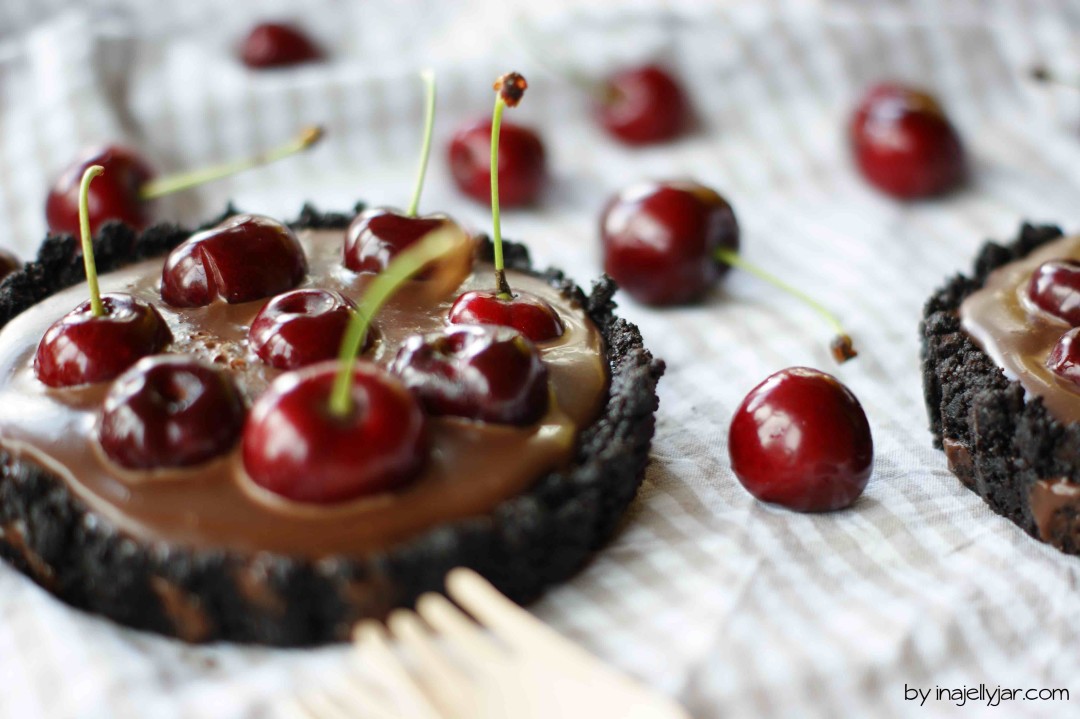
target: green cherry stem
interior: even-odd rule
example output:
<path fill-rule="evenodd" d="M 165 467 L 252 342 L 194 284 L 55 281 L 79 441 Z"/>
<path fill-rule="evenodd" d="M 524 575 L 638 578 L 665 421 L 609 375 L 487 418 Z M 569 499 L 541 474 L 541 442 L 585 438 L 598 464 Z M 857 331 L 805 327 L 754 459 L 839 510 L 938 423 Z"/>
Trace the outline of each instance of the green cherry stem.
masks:
<path fill-rule="evenodd" d="M 852 341 L 837 317 L 823 305 L 803 291 L 742 258 L 736 251 L 726 248 L 717 248 L 714 253 L 715 258 L 723 263 L 751 274 L 800 300 L 820 315 L 829 325 L 836 334 L 829 347 L 834 358 L 839 364 L 858 356 Z"/>
<path fill-rule="evenodd" d="M 272 163 L 308 149 L 320 140 L 325 133 L 320 126 L 308 126 L 303 128 L 297 136 L 288 143 L 250 157 L 189 172 L 176 174 L 150 180 L 141 187 L 139 193 L 140 199 L 147 201 L 233 175 L 253 168 Z"/>
<path fill-rule="evenodd" d="M 375 276 L 366 289 L 356 311 L 352 315 L 339 351 L 339 369 L 330 397 L 330 410 L 335 416 L 346 417 L 352 410 L 352 397 L 351 392 L 353 368 L 372 321 L 389 298 L 410 278 L 431 262 L 437 261 L 452 252 L 458 244 L 456 240 L 458 234 L 453 228 L 441 228 L 430 233 L 395 256 L 384 270 Z"/>
<path fill-rule="evenodd" d="M 493 85 L 496 94 L 491 131 L 491 204 L 493 224 L 493 232 L 492 239 L 494 250 L 495 277 L 497 297 L 503 300 L 510 300 L 514 297 L 506 279 L 502 244 L 499 197 L 499 177 L 498 170 L 500 130 L 503 112 L 506 107 L 517 107 L 527 87 L 527 83 L 524 77 L 518 73 L 512 72 L 499 77 Z"/>
<path fill-rule="evenodd" d="M 432 140 L 436 101 L 436 84 L 434 72 L 428 68 L 421 73 L 421 77 L 425 85 L 426 98 L 425 105 L 425 120 L 423 140 L 417 176 L 411 201 L 408 210 L 408 216 L 415 217 L 418 211 L 420 199 L 426 175 Z"/>
<path fill-rule="evenodd" d="M 105 311 L 100 292 L 93 247 L 93 239 L 90 228 L 88 201 L 90 184 L 94 178 L 104 173 L 104 168 L 100 165 L 92 165 L 85 170 L 81 181 L 79 199 L 79 213 L 81 241 L 85 272 L 89 289 L 92 314 L 95 318 L 105 316 Z"/>

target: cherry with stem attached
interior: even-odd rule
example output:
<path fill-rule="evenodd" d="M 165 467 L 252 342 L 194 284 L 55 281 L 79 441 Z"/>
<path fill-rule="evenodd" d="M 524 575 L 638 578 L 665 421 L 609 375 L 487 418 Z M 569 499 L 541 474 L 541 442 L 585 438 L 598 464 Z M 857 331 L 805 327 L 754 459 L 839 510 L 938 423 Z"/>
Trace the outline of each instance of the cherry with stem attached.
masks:
<path fill-rule="evenodd" d="M 492 234 L 495 287 L 495 292 L 470 291 L 460 296 L 451 307 L 448 317 L 451 324 L 488 324 L 512 327 L 534 342 L 547 341 L 561 336 L 564 330 L 562 322 L 554 308 L 542 299 L 527 293 L 514 294 L 506 278 L 501 229 L 499 195 L 499 172 L 500 127 L 505 107 L 517 107 L 527 87 L 525 77 L 513 72 L 500 77 L 494 84 L 496 96 L 492 122 L 490 151 L 491 179 L 490 189 L 493 226 Z"/>
<path fill-rule="evenodd" d="M 105 170 L 104 176 L 93 185 L 88 198 L 88 209 L 91 234 L 96 235 L 107 220 L 118 220 L 140 231 L 151 223 L 151 202 L 155 199 L 283 159 L 313 146 L 323 135 L 321 128 L 313 126 L 302 129 L 298 136 L 285 145 L 247 158 L 195 171 L 155 178 L 153 169 L 140 155 L 131 149 L 111 145 L 92 150 L 64 171 L 50 189 L 46 202 L 46 218 L 50 232 L 75 234 L 79 233 L 79 189 L 82 176 L 90 165 L 101 165 Z"/>
<path fill-rule="evenodd" d="M 158 352 L 172 341 L 172 334 L 162 317 L 153 306 L 129 294 L 117 293 L 101 295 L 94 255 L 88 208 L 89 191 L 93 179 L 105 171 L 101 166 L 93 165 L 84 171 L 80 186 L 80 217 L 82 253 L 90 298 L 59 320 L 48 329 L 38 346 L 34 361 L 35 374 L 40 381 L 51 387 L 66 387 L 106 381 L 116 377 L 142 357 Z"/>
<path fill-rule="evenodd" d="M 356 272 L 376 273 L 382 271 L 398 253 L 432 231 L 444 227 L 452 227 L 464 234 L 458 225 L 445 214 L 417 216 L 429 159 L 434 125 L 436 98 L 436 85 L 433 71 L 427 70 L 421 74 L 426 89 L 425 120 L 422 146 L 415 184 L 409 208 L 405 213 L 389 208 L 373 208 L 363 211 L 354 218 L 347 229 L 344 251 L 344 263 L 347 268 Z"/>
<path fill-rule="evenodd" d="M 253 406 L 242 439 L 243 462 L 251 481 L 267 490 L 294 501 L 314 503 L 339 502 L 397 489 L 412 480 L 424 465 L 426 447 L 426 419 L 418 401 L 396 377 L 372 364 L 356 360 L 374 316 L 399 287 L 423 268 L 429 275 L 418 292 L 434 302 L 454 290 L 467 275 L 471 266 L 471 250 L 454 230 L 442 227 L 404 250 L 368 285 L 342 341 L 338 359 L 280 375 Z"/>

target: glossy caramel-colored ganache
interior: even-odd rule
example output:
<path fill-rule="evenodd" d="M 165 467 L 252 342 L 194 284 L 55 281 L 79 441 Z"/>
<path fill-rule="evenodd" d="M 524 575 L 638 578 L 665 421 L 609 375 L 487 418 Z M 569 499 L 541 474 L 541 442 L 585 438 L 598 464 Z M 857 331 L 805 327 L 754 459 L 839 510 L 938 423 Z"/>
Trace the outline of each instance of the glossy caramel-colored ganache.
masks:
<path fill-rule="evenodd" d="M 446 521 L 487 513 L 500 502 L 525 490 L 542 475 L 572 460 L 577 433 L 595 419 L 605 402 L 608 378 L 602 338 L 582 309 L 538 277 L 511 271 L 508 276 L 513 288 L 540 296 L 556 308 L 567 330 L 560 338 L 537 344 L 549 373 L 552 401 L 546 414 L 534 425 L 519 427 L 443 417 L 430 417 L 430 452 L 423 471 L 404 489 L 329 506 L 296 504 L 261 489 L 246 476 L 236 447 L 230 454 L 193 468 L 134 472 L 117 467 L 102 455 L 96 436 L 101 407 L 110 383 L 56 390 L 43 386 L 34 376 L 32 361 L 37 344 L 49 325 L 87 297 L 85 284 L 60 292 L 19 315 L 0 332 L 0 446 L 55 473 L 95 512 L 132 536 L 188 546 L 272 552 L 315 558 L 333 554 L 357 556 L 388 547 Z M 247 346 L 248 326 L 267 300 L 230 305 L 219 300 L 206 307 L 178 310 L 162 303 L 159 291 L 162 260 L 139 263 L 100 278 L 103 292 L 126 291 L 157 306 L 175 338 L 167 352 L 190 354 L 230 369 L 249 403 L 280 373 L 261 362 Z M 382 310 L 376 322 L 377 341 L 363 358 L 386 366 L 408 335 L 444 329 L 449 302 L 424 305 L 406 287 Z M 342 266 L 342 232 L 312 230 L 299 233 L 311 270 L 301 287 L 322 287 L 358 300 L 372 275 L 353 273 Z M 488 266 L 478 266 L 460 289 L 490 289 L 492 273 Z"/>
<path fill-rule="evenodd" d="M 1028 297 L 1027 290 L 1033 272 L 1046 261 L 1058 259 L 1080 259 L 1080 236 L 1071 236 L 1047 243 L 1025 257 L 998 268 L 989 275 L 983 287 L 966 298 L 959 309 L 963 328 L 977 345 L 1004 371 L 1009 379 L 1019 381 L 1028 393 L 1042 398 L 1048 410 L 1061 422 L 1080 421 L 1080 385 L 1059 377 L 1047 367 L 1047 358 L 1062 335 L 1070 329 L 1069 324 L 1037 308 Z"/>

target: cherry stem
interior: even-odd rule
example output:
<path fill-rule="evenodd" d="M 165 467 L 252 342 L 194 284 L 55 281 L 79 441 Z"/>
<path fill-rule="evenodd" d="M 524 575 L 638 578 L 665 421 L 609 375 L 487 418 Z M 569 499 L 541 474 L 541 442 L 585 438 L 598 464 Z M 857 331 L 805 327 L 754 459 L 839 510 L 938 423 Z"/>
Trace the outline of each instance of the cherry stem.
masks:
<path fill-rule="evenodd" d="M 90 228 L 89 213 L 89 190 L 92 179 L 104 173 L 104 167 L 100 165 L 92 165 L 85 170 L 81 181 L 79 197 L 79 212 L 80 230 L 82 250 L 85 272 L 89 289 L 92 314 L 95 318 L 105 316 L 105 311 L 100 292 L 93 247 L 93 239 Z"/>
<path fill-rule="evenodd" d="M 366 289 L 356 311 L 353 312 L 339 351 L 339 369 L 330 397 L 330 412 L 336 416 L 345 417 L 352 412 L 352 378 L 355 362 L 362 348 L 372 321 L 383 306 L 402 285 L 427 265 L 449 255 L 459 244 L 457 230 L 444 227 L 429 233 L 394 257 L 384 270 L 377 274 Z"/>
<path fill-rule="evenodd" d="M 824 306 L 808 294 L 742 258 L 736 251 L 726 248 L 717 248 L 713 254 L 718 261 L 753 275 L 802 301 L 825 319 L 836 334 L 830 346 L 833 356 L 839 364 L 857 356 L 850 337 L 837 317 Z"/>
<path fill-rule="evenodd" d="M 500 133 L 503 112 L 507 106 L 515 107 L 520 101 L 527 86 L 525 78 L 517 73 L 512 72 L 499 77 L 492 88 L 496 91 L 496 99 L 493 112 L 491 132 L 491 164 L 490 171 L 493 230 L 492 238 L 494 253 L 496 291 L 498 299 L 509 300 L 513 299 L 513 293 L 506 279 L 502 244 L 499 197 L 499 157 Z"/>
<path fill-rule="evenodd" d="M 253 168 L 272 163 L 308 149 L 319 141 L 325 133 L 320 126 L 306 126 L 291 142 L 247 158 L 189 172 L 176 174 L 150 180 L 141 186 L 139 193 L 140 199 L 147 201 L 213 181 L 225 178 Z"/>
<path fill-rule="evenodd" d="M 425 111 L 425 120 L 423 140 L 417 176 L 411 201 L 408 210 L 408 216 L 415 217 L 418 211 L 420 199 L 425 179 L 430 153 L 435 113 L 436 99 L 436 84 L 434 72 L 428 69 L 421 72 L 421 77 L 425 85 L 426 94 Z"/>

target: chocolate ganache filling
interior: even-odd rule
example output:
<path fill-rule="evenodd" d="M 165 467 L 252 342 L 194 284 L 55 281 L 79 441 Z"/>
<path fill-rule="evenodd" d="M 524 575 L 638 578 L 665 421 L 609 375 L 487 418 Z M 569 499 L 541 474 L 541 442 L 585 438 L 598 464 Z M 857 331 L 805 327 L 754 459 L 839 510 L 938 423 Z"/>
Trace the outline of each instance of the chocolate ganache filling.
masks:
<path fill-rule="evenodd" d="M 519 427 L 448 417 L 429 417 L 430 447 L 423 471 L 403 489 L 330 505 L 310 505 L 292 502 L 256 486 L 244 472 L 239 448 L 197 467 L 133 472 L 116 466 L 103 455 L 96 435 L 102 404 L 111 382 L 64 389 L 49 389 L 35 378 L 32 363 L 37 344 L 50 325 L 87 297 L 85 284 L 53 295 L 14 319 L 0 333 L 0 445 L 21 458 L 41 465 L 60 476 L 93 511 L 132 536 L 188 546 L 224 548 L 244 552 L 268 551 L 313 558 L 337 554 L 357 556 L 388 547 L 438 524 L 491 511 L 498 503 L 523 491 L 544 474 L 572 460 L 577 434 L 597 417 L 606 399 L 608 376 L 602 337 L 581 308 L 538 277 L 511 271 L 507 275 L 513 288 L 542 297 L 558 311 L 566 330 L 560 338 L 536 344 L 548 369 L 552 401 L 545 415 L 534 425 Z M 156 306 L 175 337 L 167 352 L 189 354 L 230 370 L 249 404 L 280 372 L 262 363 L 247 345 L 248 326 L 269 299 L 231 305 L 219 300 L 206 307 L 177 309 L 160 301 L 161 258 L 142 262 L 100 277 L 103 292 L 127 292 Z M 377 341 L 362 357 L 387 366 L 407 336 L 445 329 L 449 301 L 426 305 L 406 286 L 383 308 L 375 323 Z M 300 286 L 333 289 L 357 301 L 373 275 L 355 273 L 342 266 L 342 232 L 310 229 L 298 234 L 311 270 Z M 479 264 L 460 290 L 490 289 L 492 268 Z"/>

